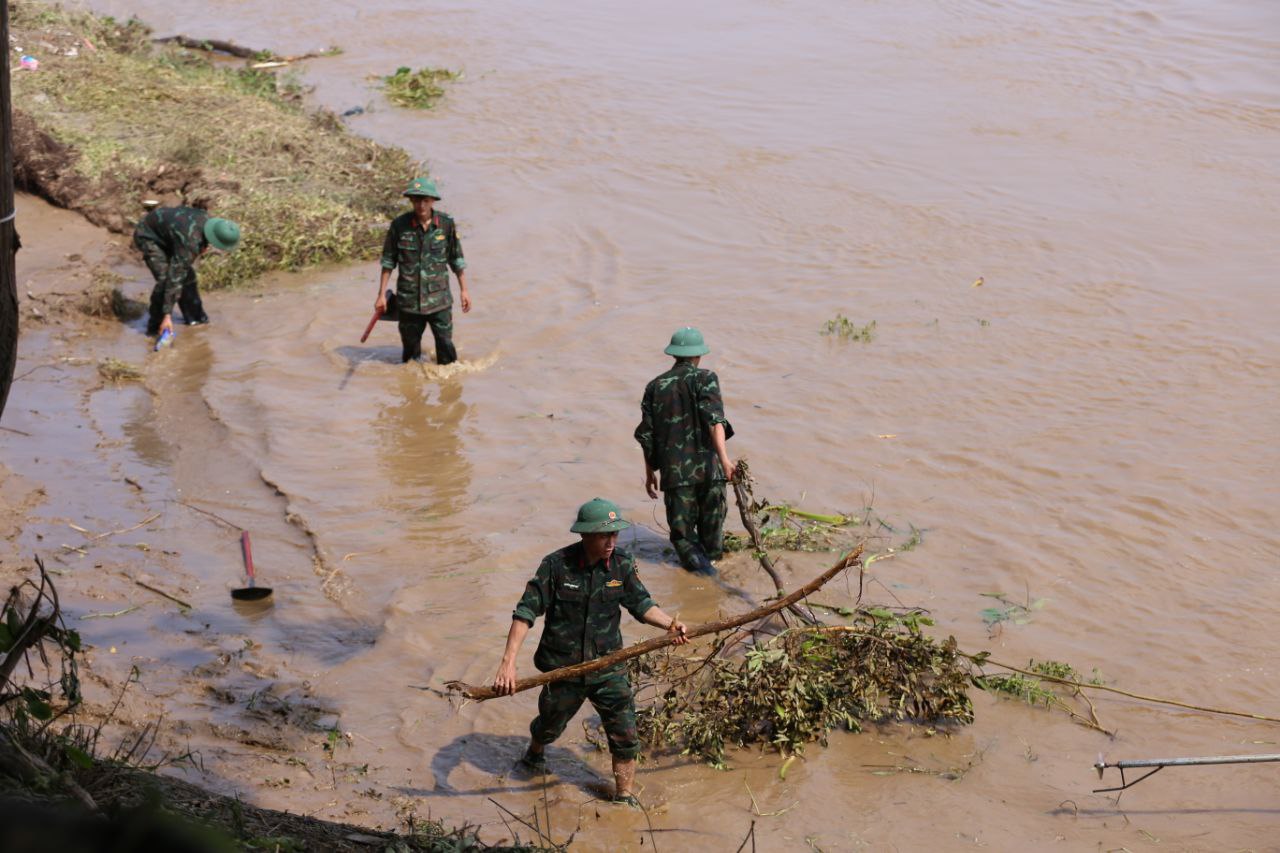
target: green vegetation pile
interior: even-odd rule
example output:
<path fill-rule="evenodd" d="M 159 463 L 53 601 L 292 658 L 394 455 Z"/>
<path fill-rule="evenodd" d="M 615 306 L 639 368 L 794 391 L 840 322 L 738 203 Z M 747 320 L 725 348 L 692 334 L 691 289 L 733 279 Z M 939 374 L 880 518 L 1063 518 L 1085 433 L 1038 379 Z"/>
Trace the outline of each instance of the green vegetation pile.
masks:
<path fill-rule="evenodd" d="M 849 318 L 837 312 L 836 317 L 827 321 L 822 330 L 823 335 L 832 336 L 847 340 L 869 343 L 875 338 L 876 321 L 872 321 L 860 327 Z"/>
<path fill-rule="evenodd" d="M 384 93 L 388 100 L 399 106 L 420 109 L 429 109 L 446 93 L 441 83 L 458 80 L 462 73 L 440 68 L 425 68 L 414 70 L 407 66 L 401 66 L 393 73 L 382 78 Z"/>
<path fill-rule="evenodd" d="M 722 638 L 711 655 L 702 658 L 670 652 L 638 658 L 631 667 L 639 698 L 638 725 L 649 747 L 675 749 L 723 768 L 728 747 L 757 745 L 787 754 L 800 753 L 812 741 L 825 745 L 831 730 L 860 731 L 865 723 L 913 721 L 934 725 L 961 725 L 973 722 L 973 707 L 967 691 L 972 679 L 968 659 L 958 652 L 954 638 L 939 641 L 924 634 L 920 626 L 932 623 L 917 610 L 901 613 L 877 608 L 857 610 L 852 625 L 796 627 L 752 643 L 740 657 L 724 655 L 735 638 Z"/>
<path fill-rule="evenodd" d="M 399 191 L 419 168 L 404 151 L 349 134 L 334 113 L 303 108 L 300 87 L 272 69 L 259 69 L 172 42 L 156 43 L 147 27 L 134 19 L 124 22 L 31 0 L 10 2 L 13 42 L 39 58 L 39 70 L 12 72 L 16 185 L 121 234 L 144 215 L 143 200 L 202 207 L 242 224 L 243 241 L 236 253 L 204 260 L 201 283 L 211 287 L 234 285 L 273 270 L 296 270 L 313 264 L 371 258 L 378 251 L 388 219 L 403 209 Z"/>

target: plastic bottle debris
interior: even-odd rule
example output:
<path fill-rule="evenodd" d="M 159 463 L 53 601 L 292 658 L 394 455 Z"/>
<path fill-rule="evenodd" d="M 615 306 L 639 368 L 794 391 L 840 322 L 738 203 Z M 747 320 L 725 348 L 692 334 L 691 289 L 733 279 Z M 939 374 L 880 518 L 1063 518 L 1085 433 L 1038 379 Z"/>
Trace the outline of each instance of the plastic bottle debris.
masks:
<path fill-rule="evenodd" d="M 171 347 L 175 335 L 172 330 L 166 330 L 162 332 L 155 345 L 155 351 L 158 352 L 165 348 Z"/>
<path fill-rule="evenodd" d="M 37 70 L 39 66 L 39 62 L 35 57 L 28 55 L 22 55 L 20 58 L 20 67 L 25 70 L 33 71 Z"/>

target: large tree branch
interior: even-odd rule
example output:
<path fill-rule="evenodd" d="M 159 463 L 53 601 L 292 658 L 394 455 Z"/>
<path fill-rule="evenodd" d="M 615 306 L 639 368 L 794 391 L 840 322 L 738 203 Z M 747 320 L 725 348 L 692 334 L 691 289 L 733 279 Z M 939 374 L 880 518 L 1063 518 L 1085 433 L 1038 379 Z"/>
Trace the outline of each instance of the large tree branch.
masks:
<path fill-rule="evenodd" d="M 741 615 L 696 626 L 686 632 L 689 639 L 725 631 L 768 616 L 792 605 L 814 592 L 838 574 L 853 565 L 860 564 L 863 547 L 860 543 L 856 548 L 840 559 L 829 569 L 799 589 L 780 599 Z M 564 679 L 581 677 L 676 643 L 674 635 L 669 633 L 633 645 L 601 658 L 560 668 L 517 681 L 513 692 L 519 692 Z M 446 682 L 446 688 L 461 693 L 469 699 L 482 701 L 500 696 L 491 686 L 476 686 L 457 681 Z"/>
<path fill-rule="evenodd" d="M 769 556 L 760 533 L 751 512 L 751 502 L 746 490 L 746 484 L 750 478 L 746 461 L 740 459 L 735 470 L 732 484 L 741 519 L 748 532 L 760 565 L 773 581 L 779 596 L 785 593 L 784 585 Z M 810 624 L 818 624 L 822 621 L 811 613 L 807 613 L 793 605 L 788 609 L 803 622 Z"/>

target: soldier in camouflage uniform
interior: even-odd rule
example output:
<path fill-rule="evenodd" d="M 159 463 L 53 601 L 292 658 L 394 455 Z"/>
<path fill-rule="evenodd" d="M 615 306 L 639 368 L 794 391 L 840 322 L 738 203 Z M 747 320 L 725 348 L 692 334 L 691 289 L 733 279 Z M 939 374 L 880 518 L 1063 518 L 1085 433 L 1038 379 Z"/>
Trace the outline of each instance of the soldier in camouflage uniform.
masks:
<path fill-rule="evenodd" d="M 664 352 L 676 358 L 673 367 L 647 384 L 641 404 L 642 418 L 633 435 L 642 448 L 645 462 L 645 487 L 650 498 L 658 497 L 659 481 L 664 497 L 670 539 L 684 568 L 700 574 L 712 575 L 716 573 L 711 561 L 720 559 L 723 551 L 723 525 L 727 511 L 724 482 L 731 479 L 734 468 L 724 444 L 734 433 L 724 414 L 718 378 L 713 371 L 698 368 L 701 356 L 709 352 L 700 332 L 690 326 L 675 332 Z"/>
<path fill-rule="evenodd" d="M 396 289 L 403 362 L 420 357 L 422 335 L 430 324 L 435 342 L 437 363 L 444 365 L 456 361 L 457 355 L 452 340 L 452 298 L 449 286 L 449 270 L 457 276 L 462 310 L 466 314 L 471 308 L 465 273 L 466 264 L 453 218 L 432 206 L 440 197 L 434 181 L 427 178 L 416 178 L 409 183 L 404 193 L 412 202 L 414 209 L 392 220 L 385 240 L 381 260 L 382 269 L 374 311 L 385 312 L 387 307 L 385 295 L 392 271 L 399 267 Z"/>
<path fill-rule="evenodd" d="M 638 577 L 631 553 L 616 549 L 618 533 L 629 526 L 614 503 L 598 498 L 581 505 L 571 531 L 581 534 L 581 540 L 545 556 L 512 614 L 512 624 L 493 687 L 501 696 L 513 692 L 516 681 L 515 658 L 536 617 L 546 613 L 546 623 L 534 659 L 535 667 L 544 672 L 604 656 L 621 648 L 620 609 L 624 606 L 637 620 L 676 633 L 676 643 L 687 643 L 685 626 L 659 609 Z M 545 770 L 544 748 L 558 737 L 586 699 L 600 715 L 612 756 L 616 800 L 638 806 L 631 792 L 636 758 L 640 748 L 636 727 L 634 700 L 625 665 L 619 664 L 577 679 L 567 679 L 545 684 L 538 700 L 539 714 L 530 724 L 531 742 L 521 761 L 528 769 Z"/>
<path fill-rule="evenodd" d="M 233 251 L 239 243 L 240 231 L 236 224 L 228 220 L 210 216 L 206 210 L 190 207 L 158 207 L 146 214 L 136 227 L 133 238 L 156 282 L 151 295 L 147 335 L 156 335 L 173 329 L 171 316 L 175 301 L 181 309 L 184 321 L 190 326 L 209 322 L 198 291 L 194 264 L 211 248 L 226 251 Z"/>

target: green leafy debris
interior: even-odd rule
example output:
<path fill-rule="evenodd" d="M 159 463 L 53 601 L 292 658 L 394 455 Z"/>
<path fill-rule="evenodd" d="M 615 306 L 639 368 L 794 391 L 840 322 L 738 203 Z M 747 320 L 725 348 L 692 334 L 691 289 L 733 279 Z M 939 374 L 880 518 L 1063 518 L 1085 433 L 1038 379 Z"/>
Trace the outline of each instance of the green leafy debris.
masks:
<path fill-rule="evenodd" d="M 422 68 L 415 71 L 407 66 L 401 66 L 393 73 L 382 78 L 384 92 L 389 101 L 399 106 L 420 109 L 429 109 L 445 94 L 445 89 L 439 84 L 458 80 L 462 73 L 440 68 Z"/>
<path fill-rule="evenodd" d="M 1023 603 L 1013 601 L 1004 592 L 988 592 L 979 594 L 999 601 L 1001 606 L 997 607 L 993 606 L 982 609 L 979 613 L 990 630 L 1006 622 L 1021 625 L 1031 622 L 1035 612 L 1041 610 L 1048 603 L 1048 599 L 1044 598 L 1031 599 L 1029 593 Z"/>
<path fill-rule="evenodd" d="M 868 343 L 874 339 L 876 326 L 876 321 L 873 320 L 861 327 L 839 312 L 834 319 L 827 320 L 821 334 L 836 337 L 846 340 Z"/>
<path fill-rule="evenodd" d="M 858 732 L 867 721 L 906 720 L 966 724 L 974 718 L 967 690 L 970 678 L 967 660 L 957 654 L 954 638 L 939 641 L 924 635 L 919 628 L 928 622 L 917 611 L 903 618 L 886 609 L 861 612 L 854 626 L 829 626 L 790 630 L 750 648 L 741 658 L 727 659 L 713 655 L 702 660 L 668 654 L 642 657 L 631 663 L 638 694 L 652 690 L 656 697 L 637 712 L 641 735 L 651 747 L 674 748 L 723 768 L 728 747 L 762 744 L 787 754 L 800 753 L 812 741 L 825 745 L 830 731 L 837 728 Z"/>

